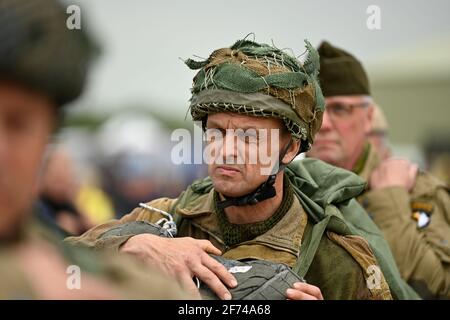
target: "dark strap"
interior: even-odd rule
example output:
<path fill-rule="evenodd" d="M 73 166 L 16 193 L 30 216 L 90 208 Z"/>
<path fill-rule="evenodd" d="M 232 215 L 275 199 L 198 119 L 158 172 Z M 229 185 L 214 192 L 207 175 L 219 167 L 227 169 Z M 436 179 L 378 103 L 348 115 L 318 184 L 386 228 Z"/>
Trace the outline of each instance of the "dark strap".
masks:
<path fill-rule="evenodd" d="M 223 209 L 230 206 L 238 206 L 253 205 L 258 203 L 262 201 L 273 197 L 276 195 L 276 191 L 273 185 L 276 178 L 276 174 L 274 174 L 269 177 L 269 179 L 262 184 L 254 191 L 246 195 L 240 197 L 226 198 L 226 200 L 216 202 L 219 209 Z"/>

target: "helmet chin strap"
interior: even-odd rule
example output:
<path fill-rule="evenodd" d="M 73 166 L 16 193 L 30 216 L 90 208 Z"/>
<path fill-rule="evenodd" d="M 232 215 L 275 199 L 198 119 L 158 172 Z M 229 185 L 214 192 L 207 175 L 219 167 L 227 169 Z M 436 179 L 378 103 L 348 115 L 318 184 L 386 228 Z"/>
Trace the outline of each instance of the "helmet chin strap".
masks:
<path fill-rule="evenodd" d="M 274 185 L 277 174 L 284 169 L 286 165 L 281 162 L 287 152 L 293 140 L 290 140 L 279 157 L 278 161 L 279 165 L 278 170 L 270 175 L 267 180 L 263 183 L 254 191 L 242 196 L 238 197 L 225 197 L 225 200 L 221 201 L 217 201 L 216 205 L 220 209 L 224 209 L 231 206 L 239 206 L 254 205 L 260 202 L 273 197 L 277 194 Z"/>

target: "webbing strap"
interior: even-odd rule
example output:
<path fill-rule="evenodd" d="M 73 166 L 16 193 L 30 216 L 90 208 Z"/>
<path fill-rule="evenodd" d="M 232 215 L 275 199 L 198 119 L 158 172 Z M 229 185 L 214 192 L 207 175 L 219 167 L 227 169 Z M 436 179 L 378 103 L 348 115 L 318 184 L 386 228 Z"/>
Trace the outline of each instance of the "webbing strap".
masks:
<path fill-rule="evenodd" d="M 325 230 L 330 220 L 331 216 L 326 216 L 324 219 L 317 223 L 311 228 L 306 228 L 305 232 L 304 241 L 303 241 L 300 249 L 300 253 L 297 261 L 293 268 L 294 272 L 301 277 L 304 277 L 308 270 L 311 264 L 317 250 Z"/>

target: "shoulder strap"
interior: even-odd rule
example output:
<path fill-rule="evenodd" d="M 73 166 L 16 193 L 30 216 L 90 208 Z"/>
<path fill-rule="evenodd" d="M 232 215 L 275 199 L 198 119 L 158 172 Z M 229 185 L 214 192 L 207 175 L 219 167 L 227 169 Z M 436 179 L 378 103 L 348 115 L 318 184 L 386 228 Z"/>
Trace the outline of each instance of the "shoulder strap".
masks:
<path fill-rule="evenodd" d="M 293 268 L 293 271 L 301 277 L 304 277 L 309 269 L 319 245 L 326 228 L 330 220 L 330 216 L 326 216 L 324 219 L 310 227 L 307 226 L 300 250 L 299 256 L 296 263 Z"/>

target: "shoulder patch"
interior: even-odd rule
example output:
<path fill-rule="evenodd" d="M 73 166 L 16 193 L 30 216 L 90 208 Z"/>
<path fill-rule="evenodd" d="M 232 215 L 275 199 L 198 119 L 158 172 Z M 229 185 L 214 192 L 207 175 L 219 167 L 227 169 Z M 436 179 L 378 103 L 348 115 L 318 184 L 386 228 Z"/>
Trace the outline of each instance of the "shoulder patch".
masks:
<path fill-rule="evenodd" d="M 421 201 L 414 201 L 412 202 L 411 203 L 411 208 L 413 212 L 416 211 L 421 211 L 431 214 L 433 210 L 433 204 L 429 202 Z"/>

